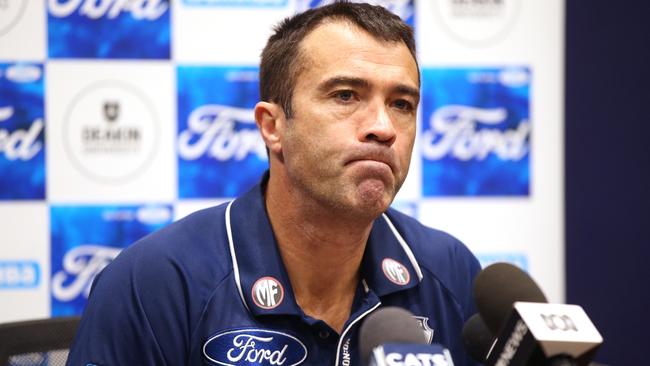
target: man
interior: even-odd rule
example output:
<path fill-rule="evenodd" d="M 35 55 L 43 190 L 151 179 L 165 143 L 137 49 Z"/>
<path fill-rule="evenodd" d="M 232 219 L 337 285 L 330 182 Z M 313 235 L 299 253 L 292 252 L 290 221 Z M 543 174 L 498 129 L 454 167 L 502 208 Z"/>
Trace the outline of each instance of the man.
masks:
<path fill-rule="evenodd" d="M 261 101 L 255 106 L 255 118 L 269 152 L 270 169 L 257 187 L 231 203 L 198 212 L 146 238 L 127 249 L 97 277 L 71 354 L 69 365 L 359 365 L 358 331 L 364 317 L 380 306 L 400 306 L 414 313 L 432 340 L 450 348 L 456 365 L 468 364 L 459 339 L 464 320 L 474 313 L 470 284 L 480 267 L 472 254 L 459 241 L 388 208 L 407 175 L 415 134 L 420 82 L 412 30 L 384 8 L 355 4 L 337 3 L 286 19 L 271 37 L 263 53 L 260 74 Z"/>

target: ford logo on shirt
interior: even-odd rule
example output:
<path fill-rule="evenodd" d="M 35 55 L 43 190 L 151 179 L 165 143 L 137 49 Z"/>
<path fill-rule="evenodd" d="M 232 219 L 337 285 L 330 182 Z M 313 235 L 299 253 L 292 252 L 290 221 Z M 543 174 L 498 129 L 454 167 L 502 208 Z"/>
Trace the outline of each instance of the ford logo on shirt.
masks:
<path fill-rule="evenodd" d="M 292 366 L 301 364 L 307 358 L 307 350 L 304 344 L 295 337 L 285 333 L 277 331 L 251 328 L 228 330 L 212 336 L 207 340 L 203 347 L 203 353 L 206 359 L 217 365 L 239 366 L 248 365 L 259 365 Z"/>

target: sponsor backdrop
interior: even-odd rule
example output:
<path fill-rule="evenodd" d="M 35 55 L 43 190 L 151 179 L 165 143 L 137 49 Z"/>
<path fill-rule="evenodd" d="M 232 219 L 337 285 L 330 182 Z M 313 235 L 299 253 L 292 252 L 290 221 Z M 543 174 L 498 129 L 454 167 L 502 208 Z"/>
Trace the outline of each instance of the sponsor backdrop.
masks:
<path fill-rule="evenodd" d="M 0 0 L 0 289 L 0 321 L 75 314 L 82 312 L 92 280 L 121 250 L 143 236 L 198 209 L 233 199 L 254 184 L 268 165 L 264 145 L 255 128 L 252 109 L 258 98 L 258 56 L 274 25 L 288 15 L 330 2 L 325 0 L 148 0 L 136 1 L 46 0 L 42 1 Z M 531 272 L 554 302 L 564 300 L 562 101 L 563 97 L 563 1 L 503 0 L 388 0 L 378 1 L 415 27 L 422 71 L 422 95 L 418 132 L 411 172 L 394 205 L 428 225 L 455 234 L 477 254 L 484 265 L 505 259 Z"/>

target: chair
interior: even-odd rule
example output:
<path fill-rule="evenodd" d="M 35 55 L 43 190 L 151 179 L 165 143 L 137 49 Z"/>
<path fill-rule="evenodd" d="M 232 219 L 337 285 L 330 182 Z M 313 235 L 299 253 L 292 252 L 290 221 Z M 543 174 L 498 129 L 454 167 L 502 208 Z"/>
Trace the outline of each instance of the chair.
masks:
<path fill-rule="evenodd" d="M 68 354 L 68 350 L 72 342 L 81 317 L 58 317 L 54 318 L 24 321 L 0 324 L 0 366 L 52 366 L 65 365 Z"/>

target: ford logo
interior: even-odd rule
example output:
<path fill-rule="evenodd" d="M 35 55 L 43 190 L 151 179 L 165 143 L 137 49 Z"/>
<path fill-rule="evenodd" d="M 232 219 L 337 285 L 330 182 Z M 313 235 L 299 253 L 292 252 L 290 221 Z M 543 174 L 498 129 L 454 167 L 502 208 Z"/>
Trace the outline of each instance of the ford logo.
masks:
<path fill-rule="evenodd" d="M 285 333 L 277 331 L 251 328 L 230 330 L 211 336 L 205 343 L 203 347 L 203 353 L 206 359 L 217 365 L 237 366 L 250 365 L 292 366 L 301 364 L 307 358 L 307 350 L 304 344 L 295 337 Z"/>

